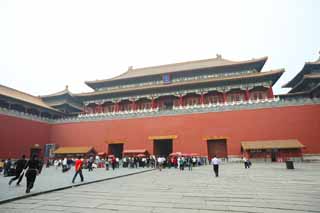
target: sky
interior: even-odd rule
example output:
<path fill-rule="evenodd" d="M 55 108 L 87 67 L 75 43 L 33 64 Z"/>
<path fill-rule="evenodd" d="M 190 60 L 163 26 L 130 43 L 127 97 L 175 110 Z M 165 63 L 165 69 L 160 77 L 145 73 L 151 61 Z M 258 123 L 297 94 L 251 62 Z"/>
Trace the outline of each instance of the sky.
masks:
<path fill-rule="evenodd" d="M 71 92 L 76 93 L 93 91 L 83 82 L 99 79 L 106 79 L 119 75 L 127 70 L 130 65 L 135 68 L 211 58 L 215 58 L 217 54 L 221 54 L 223 58 L 238 61 L 268 56 L 268 60 L 262 71 L 284 68 L 285 72 L 274 87 L 275 94 L 285 93 L 289 90 L 280 88 L 298 73 L 306 61 L 314 61 L 319 58 L 320 44 L 320 1 L 316 0 L 258 0 L 189 1 L 167 0 L 156 1 L 146 0 L 110 1 L 56 0 L 52 1 L 42 0 L 17 1 L 11 0 L 0 0 L 0 84 L 7 86 L 35 95 L 45 95 L 61 91 L 68 85 Z"/>

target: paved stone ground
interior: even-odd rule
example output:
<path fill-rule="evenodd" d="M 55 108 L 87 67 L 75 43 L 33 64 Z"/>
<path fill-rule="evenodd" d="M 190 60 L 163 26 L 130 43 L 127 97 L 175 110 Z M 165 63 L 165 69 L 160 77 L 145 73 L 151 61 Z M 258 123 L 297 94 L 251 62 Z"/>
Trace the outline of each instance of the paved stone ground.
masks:
<path fill-rule="evenodd" d="M 72 180 L 74 173 L 74 168 L 62 174 L 61 168 L 56 169 L 53 167 L 49 168 L 43 168 L 42 172 L 36 179 L 35 185 L 30 194 L 33 194 L 45 191 L 74 185 L 72 184 Z M 83 170 L 84 179 L 84 183 L 86 183 L 103 179 L 120 176 L 142 171 L 147 170 L 142 168 L 134 169 L 123 168 L 112 170 L 105 171 L 107 170 L 100 168 L 88 173 L 88 170 Z M 6 200 L 12 198 L 23 196 L 25 195 L 26 185 L 26 178 L 24 177 L 22 181 L 20 186 L 16 186 L 17 181 L 13 182 L 11 186 L 8 185 L 9 180 L 13 177 L 6 177 L 0 176 L 0 201 Z M 81 184 L 79 174 L 75 181 L 75 184 Z"/>
<path fill-rule="evenodd" d="M 161 171 L 154 171 L 73 188 L 61 191 L 45 194 L 0 205 L 0 212 L 15 212 L 19 213 L 26 212 L 149 212 L 181 212 L 185 213 L 226 212 L 265 212 L 269 213 L 296 212 L 320 212 L 320 163 L 303 163 L 295 164 L 296 170 L 286 170 L 284 163 L 255 163 L 251 169 L 245 170 L 242 164 L 231 163 L 221 165 L 219 178 L 214 177 L 211 166 L 197 167 L 191 173 L 187 170 L 181 172 L 175 169 L 168 169 Z"/>

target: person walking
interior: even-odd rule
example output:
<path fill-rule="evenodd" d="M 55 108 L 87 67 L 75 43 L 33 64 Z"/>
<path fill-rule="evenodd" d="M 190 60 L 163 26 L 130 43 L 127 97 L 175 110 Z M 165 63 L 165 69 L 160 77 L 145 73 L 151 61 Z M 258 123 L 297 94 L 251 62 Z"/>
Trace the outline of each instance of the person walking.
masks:
<path fill-rule="evenodd" d="M 108 157 L 106 157 L 105 162 L 105 166 L 106 170 L 109 170 L 109 161 Z"/>
<path fill-rule="evenodd" d="M 16 184 L 17 186 L 21 184 L 20 183 L 23 177 L 24 173 L 25 172 L 22 172 L 24 169 L 27 163 L 26 158 L 25 160 L 25 155 L 23 155 L 21 159 L 20 159 L 14 164 L 16 165 L 15 176 L 14 178 L 10 179 L 9 184 L 10 186 L 12 183 L 12 182 L 18 179 L 19 179 L 17 183 Z"/>
<path fill-rule="evenodd" d="M 193 164 L 192 159 L 190 156 L 188 159 L 187 157 L 187 164 L 190 172 L 191 171 L 192 171 Z"/>
<path fill-rule="evenodd" d="M 62 162 L 62 172 L 64 172 L 68 171 L 68 169 L 67 158 L 64 158 Z"/>
<path fill-rule="evenodd" d="M 25 175 L 27 179 L 27 182 L 26 193 L 30 193 L 30 190 L 33 188 L 36 177 L 39 173 L 40 167 L 40 162 L 37 155 L 33 155 L 29 161 L 27 163 L 25 167 L 26 171 L 27 170 Z"/>
<path fill-rule="evenodd" d="M 212 165 L 213 165 L 213 169 L 216 177 L 220 176 L 219 175 L 219 165 L 221 162 L 221 160 L 216 157 L 216 156 L 215 154 L 211 161 Z"/>
<path fill-rule="evenodd" d="M 116 158 L 114 157 L 113 156 L 111 160 L 112 170 L 115 170 L 116 166 Z"/>
<path fill-rule="evenodd" d="M 82 161 L 80 156 L 79 156 L 75 163 L 75 174 L 72 180 L 72 182 L 73 184 L 78 174 L 80 175 L 81 181 L 82 183 L 84 180 L 84 178 L 82 173 L 82 169 L 83 161 Z"/>
<path fill-rule="evenodd" d="M 93 171 L 93 163 L 94 161 L 93 156 L 90 156 L 88 162 L 88 171 Z"/>
<path fill-rule="evenodd" d="M 245 169 L 249 168 L 249 166 L 248 159 L 245 157 L 243 157 L 243 160 Z"/>

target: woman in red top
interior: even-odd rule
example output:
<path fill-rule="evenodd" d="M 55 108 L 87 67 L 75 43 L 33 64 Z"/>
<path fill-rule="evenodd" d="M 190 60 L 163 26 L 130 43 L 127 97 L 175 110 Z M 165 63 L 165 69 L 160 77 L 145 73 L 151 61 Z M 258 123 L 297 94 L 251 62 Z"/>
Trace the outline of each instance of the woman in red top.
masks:
<path fill-rule="evenodd" d="M 80 175 L 81 181 L 82 183 L 84 179 L 83 177 L 82 170 L 82 165 L 83 163 L 81 159 L 80 158 L 79 156 L 75 163 L 75 174 L 72 181 L 73 184 L 78 174 Z"/>

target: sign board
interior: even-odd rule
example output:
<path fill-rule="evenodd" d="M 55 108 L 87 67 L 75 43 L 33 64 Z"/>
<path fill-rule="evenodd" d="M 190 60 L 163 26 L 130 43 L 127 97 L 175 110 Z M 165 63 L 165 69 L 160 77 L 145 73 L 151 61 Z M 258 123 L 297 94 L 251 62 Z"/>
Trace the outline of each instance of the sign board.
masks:
<path fill-rule="evenodd" d="M 164 84 L 168 84 L 171 83 L 171 78 L 170 74 L 164 74 L 162 77 L 163 82 Z"/>

